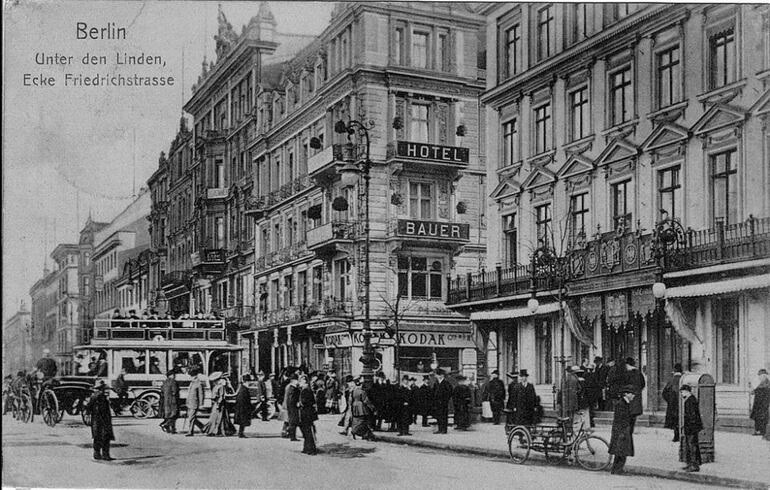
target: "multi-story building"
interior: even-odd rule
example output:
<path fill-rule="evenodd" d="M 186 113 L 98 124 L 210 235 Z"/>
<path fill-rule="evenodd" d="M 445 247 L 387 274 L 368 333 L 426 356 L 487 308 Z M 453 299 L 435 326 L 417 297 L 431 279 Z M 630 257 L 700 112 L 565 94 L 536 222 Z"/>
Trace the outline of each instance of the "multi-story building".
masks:
<path fill-rule="evenodd" d="M 78 244 L 59 244 L 50 255 L 55 264 L 53 281 L 57 283 L 56 306 L 56 349 L 52 353 L 59 366 L 60 374 L 71 374 L 73 367 L 73 347 L 79 343 L 78 335 L 80 328 L 80 322 L 79 318 L 80 306 L 78 273 L 80 256 Z"/>
<path fill-rule="evenodd" d="M 253 160 L 255 201 L 247 213 L 256 220 L 255 290 L 257 309 L 254 329 L 241 335 L 248 354 L 243 362 L 269 372 L 287 365 L 327 366 L 343 374 L 359 372 L 363 344 L 365 245 L 365 228 L 370 226 L 371 318 L 378 358 L 385 373 L 426 371 L 436 365 L 456 372 L 476 373 L 476 348 L 468 320 L 446 308 L 447 274 L 478 269 L 484 258 L 483 197 L 487 194 L 478 97 L 484 86 L 484 72 L 478 68 L 478 32 L 484 20 L 464 4 L 374 3 L 338 3 L 328 28 L 304 50 L 287 62 L 264 67 L 257 98 L 256 126 L 246 147 Z M 359 161 L 371 157 L 370 220 L 366 224 L 363 176 L 353 183 L 342 179 L 337 170 L 346 160 Z M 369 146 L 359 132 L 334 131 L 353 120 L 368 126 Z"/>
<path fill-rule="evenodd" d="M 2 356 L 3 366 L 3 376 L 9 375 L 13 375 L 20 370 L 28 370 L 36 360 L 32 358 L 31 341 L 31 314 L 26 308 L 26 304 L 22 302 L 18 311 L 5 322 L 3 329 L 3 352 Z"/>
<path fill-rule="evenodd" d="M 41 359 L 46 348 L 52 354 L 58 351 L 57 340 L 57 318 L 58 310 L 57 306 L 59 285 L 56 279 L 56 273 L 44 266 L 43 276 L 34 283 L 30 289 L 31 305 L 30 309 L 32 330 L 31 339 L 31 353 L 33 360 Z"/>
<path fill-rule="evenodd" d="M 149 248 L 148 218 L 151 208 L 150 192 L 143 189 L 135 200 L 116 216 L 111 222 L 95 233 L 93 241 L 93 253 L 91 259 L 95 268 L 94 291 L 94 317 L 99 318 L 109 317 L 116 308 L 121 310 L 123 314 L 127 313 L 126 309 L 137 309 L 139 313 L 148 306 L 149 290 L 149 260 L 148 253 L 135 267 L 134 262 L 141 253 Z M 127 281 L 125 277 L 130 277 L 133 281 Z M 135 284 L 132 279 L 138 279 Z"/>
<path fill-rule="evenodd" d="M 80 254 L 78 265 L 79 297 L 79 307 L 78 316 L 80 325 L 74 340 L 75 345 L 81 345 L 89 341 L 93 328 L 92 322 L 95 316 L 94 286 L 96 277 L 96 270 L 93 260 L 95 234 L 109 224 L 107 223 L 93 221 L 90 215 L 80 233 L 78 243 Z"/>
<path fill-rule="evenodd" d="M 770 254 L 770 149 L 768 137 L 770 42 L 767 5 L 603 4 L 580 3 L 500 4 L 484 6 L 487 23 L 487 90 L 481 99 L 487 108 L 487 174 L 490 181 L 488 263 L 498 265 L 494 271 L 457 278 L 452 284 L 449 304 L 470 316 L 487 346 L 488 369 L 528 369 L 544 402 L 550 402 L 553 384 L 559 380 L 557 358 L 564 353 L 574 365 L 597 354 L 607 358 L 634 357 L 647 378 L 646 405 L 660 407 L 659 392 L 674 363 L 682 361 L 687 369 L 712 374 L 717 382 L 717 407 L 721 414 L 746 414 L 754 374 L 770 362 L 770 302 L 768 298 Z M 535 262 L 535 281 L 530 280 L 533 251 L 549 249 L 557 257 Z M 556 263 L 565 283 L 542 277 L 542 272 Z M 556 301 L 560 289 L 567 304 Z"/>

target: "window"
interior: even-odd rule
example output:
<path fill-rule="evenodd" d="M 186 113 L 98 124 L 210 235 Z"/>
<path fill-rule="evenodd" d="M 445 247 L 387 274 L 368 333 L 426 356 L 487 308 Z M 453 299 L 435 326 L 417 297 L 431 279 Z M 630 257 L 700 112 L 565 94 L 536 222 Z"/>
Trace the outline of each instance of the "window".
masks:
<path fill-rule="evenodd" d="M 551 137 L 551 111 L 550 104 L 545 104 L 534 109 L 535 121 L 535 154 L 541 153 L 550 149 Z"/>
<path fill-rule="evenodd" d="M 589 30 L 590 16 L 592 12 L 589 8 L 589 4 L 573 4 L 573 42 L 578 42 L 588 37 Z"/>
<path fill-rule="evenodd" d="M 397 27 L 394 32 L 393 60 L 395 64 L 399 64 L 400 65 L 404 64 L 404 31 L 403 27 Z"/>
<path fill-rule="evenodd" d="M 507 268 L 511 268 L 517 266 L 517 239 L 516 218 L 516 214 L 513 213 L 508 215 L 503 216 L 502 221 L 503 219 L 502 227 L 504 235 L 503 238 L 503 246 L 505 266 Z"/>
<path fill-rule="evenodd" d="M 613 23 L 629 15 L 630 12 L 628 3 L 608 3 L 604 5 L 605 25 Z"/>
<path fill-rule="evenodd" d="M 262 256 L 266 256 L 270 251 L 270 231 L 268 227 L 262 228 L 262 237 L 261 248 Z"/>
<path fill-rule="evenodd" d="M 734 27 L 709 36 L 709 88 L 714 89 L 728 84 L 736 80 L 736 61 Z"/>
<path fill-rule="evenodd" d="M 679 57 L 679 46 L 674 46 L 656 54 L 657 90 L 657 107 L 661 108 L 669 106 L 681 100 L 681 69 Z"/>
<path fill-rule="evenodd" d="M 541 241 L 547 246 L 550 242 L 550 235 L 552 218 L 551 209 L 551 203 L 547 203 L 538 206 L 535 208 L 536 220 L 536 235 L 539 243 Z"/>
<path fill-rule="evenodd" d="M 215 168 L 214 169 L 215 173 L 214 178 L 214 183 L 215 187 L 220 188 L 225 188 L 225 171 L 224 162 L 221 160 L 217 160 L 215 164 Z"/>
<path fill-rule="evenodd" d="M 293 275 L 288 275 L 283 277 L 283 308 L 294 306 L 294 284 Z"/>
<path fill-rule="evenodd" d="M 217 248 L 222 249 L 225 245 L 225 234 L 224 219 L 221 217 L 216 217 L 215 220 L 216 236 L 217 244 Z"/>
<path fill-rule="evenodd" d="M 666 211 L 671 218 L 678 217 L 681 211 L 678 206 L 681 206 L 679 195 L 681 187 L 680 180 L 680 167 L 676 166 L 658 171 L 659 209 Z"/>
<path fill-rule="evenodd" d="M 737 181 L 736 150 L 733 149 L 710 156 L 711 163 L 712 179 L 712 212 L 715 222 L 721 221 L 725 224 L 729 224 L 736 223 L 738 218 L 737 193 Z"/>
<path fill-rule="evenodd" d="M 323 268 L 320 266 L 316 266 L 318 267 L 313 268 L 312 276 L 313 280 L 312 291 L 312 302 L 319 302 L 323 297 L 323 292 L 324 288 L 323 281 Z"/>
<path fill-rule="evenodd" d="M 739 325 L 738 321 L 739 305 L 737 298 L 723 298 L 714 301 L 712 314 L 716 332 L 716 355 L 717 383 L 734 384 L 739 383 Z"/>
<path fill-rule="evenodd" d="M 632 224 L 631 201 L 629 194 L 631 183 L 631 179 L 611 185 L 613 229 L 617 230 L 621 227 L 627 229 Z"/>
<path fill-rule="evenodd" d="M 503 153 L 502 166 L 508 166 L 520 160 L 519 143 L 518 136 L 517 119 L 513 119 L 503 124 Z"/>
<path fill-rule="evenodd" d="M 409 188 L 409 216 L 413 218 L 424 219 L 429 219 L 433 218 L 434 199 L 433 185 L 429 183 L 419 183 L 411 182 Z"/>
<path fill-rule="evenodd" d="M 574 91 L 569 94 L 570 109 L 571 137 L 573 141 L 581 139 L 589 135 L 590 129 L 590 114 L 588 92 L 588 87 L 585 86 Z"/>
<path fill-rule="evenodd" d="M 552 340 L 551 323 L 548 318 L 536 318 L 535 323 L 536 357 L 536 378 L 534 382 L 540 384 L 548 384 L 552 382 Z"/>
<path fill-rule="evenodd" d="M 412 66 L 419 68 L 428 68 L 429 66 L 428 50 L 429 42 L 429 34 L 427 33 L 417 31 L 413 33 L 412 40 Z"/>
<path fill-rule="evenodd" d="M 541 61 L 551 56 L 555 47 L 554 37 L 555 33 L 554 26 L 554 20 L 552 6 L 549 5 L 537 11 L 537 60 Z"/>
<path fill-rule="evenodd" d="M 417 299 L 429 299 L 440 300 L 443 298 L 442 291 L 442 264 L 440 260 L 435 260 L 424 257 L 398 257 L 398 294 L 404 298 Z"/>
<path fill-rule="evenodd" d="M 588 192 L 571 196 L 571 201 L 570 205 L 571 213 L 571 233 L 574 241 L 581 234 L 585 237 L 588 224 L 589 209 L 588 206 Z"/>
<path fill-rule="evenodd" d="M 274 223 L 273 244 L 273 251 L 279 251 L 282 247 L 282 232 L 280 223 Z"/>
<path fill-rule="evenodd" d="M 335 290 L 335 296 L 337 300 L 344 301 L 347 299 L 352 299 L 349 288 L 350 288 L 350 266 L 347 259 L 334 260 Z"/>
<path fill-rule="evenodd" d="M 300 271 L 297 275 L 297 301 L 300 306 L 306 306 L 308 301 L 307 292 L 307 271 Z"/>
<path fill-rule="evenodd" d="M 510 77 L 519 72 L 521 53 L 521 44 L 520 27 L 518 23 L 505 31 L 505 67 L 506 69 L 505 73 L 506 77 Z"/>
<path fill-rule="evenodd" d="M 429 142 L 429 109 L 428 105 L 422 104 L 412 104 L 411 107 L 410 132 L 410 140 L 417 142 Z"/>
<path fill-rule="evenodd" d="M 612 126 L 631 120 L 633 112 L 633 91 L 631 77 L 631 68 L 627 67 L 610 75 L 610 122 Z"/>

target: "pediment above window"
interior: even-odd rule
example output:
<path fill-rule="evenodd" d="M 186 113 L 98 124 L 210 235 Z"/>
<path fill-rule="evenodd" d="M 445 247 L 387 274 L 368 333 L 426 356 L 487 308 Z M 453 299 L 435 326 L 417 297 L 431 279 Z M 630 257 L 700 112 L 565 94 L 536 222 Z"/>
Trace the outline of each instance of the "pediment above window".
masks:
<path fill-rule="evenodd" d="M 669 146 L 683 144 L 689 139 L 690 135 L 689 131 L 685 128 L 679 125 L 672 123 L 659 124 L 641 145 L 641 149 L 646 152 L 653 152 Z"/>
<path fill-rule="evenodd" d="M 594 169 L 593 162 L 589 159 L 581 155 L 571 155 L 562 167 L 558 170 L 557 175 L 559 179 L 567 179 L 587 173 L 591 172 Z"/>
<path fill-rule="evenodd" d="M 501 181 L 491 194 L 490 197 L 495 200 L 499 200 L 511 197 L 520 194 L 521 190 L 521 184 L 517 181 L 513 179 L 509 178 Z"/>
<path fill-rule="evenodd" d="M 757 101 L 752 108 L 750 112 L 752 115 L 759 116 L 765 116 L 770 114 L 770 90 L 767 90 Z"/>
<path fill-rule="evenodd" d="M 693 134 L 699 137 L 704 137 L 710 133 L 729 128 L 739 127 L 746 120 L 746 114 L 743 110 L 730 106 L 722 104 L 716 104 L 707 110 L 703 115 L 692 127 L 690 130 Z"/>
<path fill-rule="evenodd" d="M 595 162 L 596 167 L 602 167 L 628 159 L 636 158 L 639 154 L 639 148 L 622 138 L 614 138 L 607 146 L 597 158 Z"/>
<path fill-rule="evenodd" d="M 552 186 L 556 181 L 556 176 L 554 173 L 543 167 L 538 166 L 534 168 L 522 185 L 523 189 L 531 191 L 537 188 L 545 186 Z"/>

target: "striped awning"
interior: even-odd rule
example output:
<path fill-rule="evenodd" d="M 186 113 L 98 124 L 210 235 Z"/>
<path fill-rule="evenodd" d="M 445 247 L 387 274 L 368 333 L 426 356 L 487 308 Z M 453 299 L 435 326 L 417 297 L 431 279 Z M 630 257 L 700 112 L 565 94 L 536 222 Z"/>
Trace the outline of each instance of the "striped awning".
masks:
<path fill-rule="evenodd" d="M 680 298 L 710 296 L 755 289 L 770 288 L 770 273 L 731 279 L 681 286 L 671 287 L 666 289 L 666 298 Z"/>
<path fill-rule="evenodd" d="M 530 311 L 528 307 L 510 308 L 495 310 L 472 312 L 470 318 L 473 321 L 502 320 L 527 317 L 551 313 L 559 311 L 559 306 L 558 302 L 554 302 L 550 303 L 540 304 L 535 314 Z"/>

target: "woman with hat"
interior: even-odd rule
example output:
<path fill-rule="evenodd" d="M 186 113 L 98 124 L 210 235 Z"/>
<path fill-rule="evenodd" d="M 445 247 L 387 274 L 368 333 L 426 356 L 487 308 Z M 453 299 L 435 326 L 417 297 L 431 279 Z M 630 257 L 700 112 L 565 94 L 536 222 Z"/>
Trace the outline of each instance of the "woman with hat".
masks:
<path fill-rule="evenodd" d="M 87 402 L 85 409 L 86 413 L 90 413 L 92 417 L 91 430 L 93 442 L 93 458 L 96 460 L 104 460 L 109 461 L 113 459 L 110 455 L 110 442 L 115 439 L 113 430 L 109 400 L 107 394 L 107 385 L 103 379 L 97 379 L 94 386 L 94 393 Z"/>
<path fill-rule="evenodd" d="M 226 389 L 227 381 L 222 372 L 216 371 L 209 376 L 209 381 L 215 383 L 212 389 L 212 401 L 211 414 L 205 431 L 208 437 L 227 435 L 226 436 L 234 434 L 235 429 L 230 420 L 228 411 L 226 405 Z"/>

